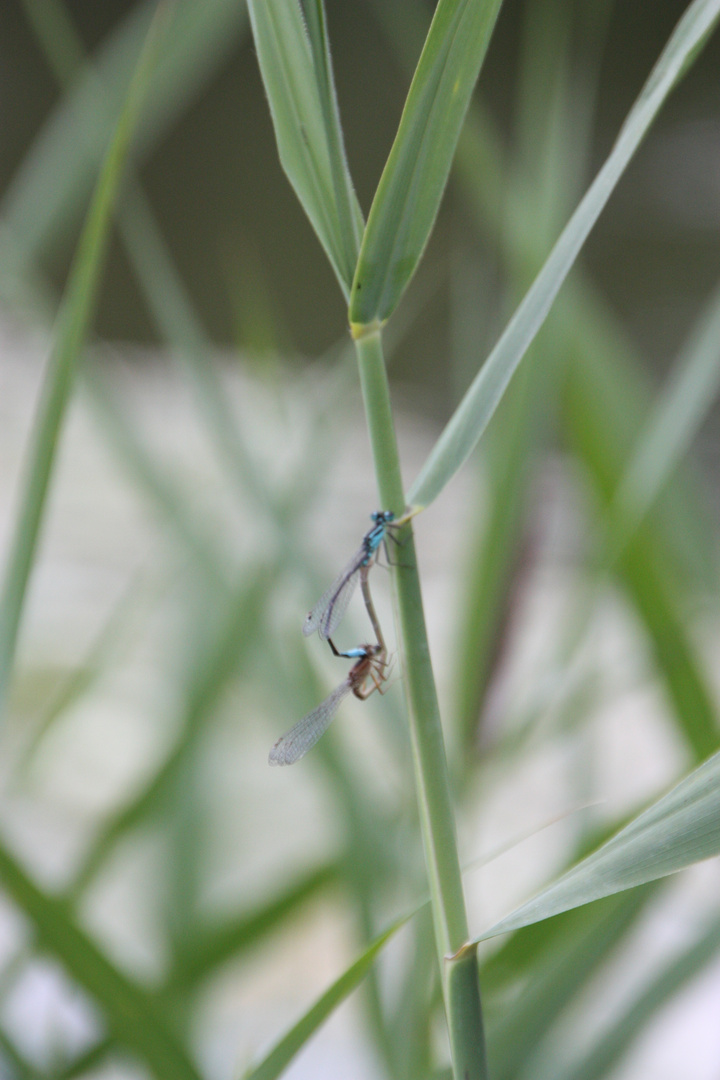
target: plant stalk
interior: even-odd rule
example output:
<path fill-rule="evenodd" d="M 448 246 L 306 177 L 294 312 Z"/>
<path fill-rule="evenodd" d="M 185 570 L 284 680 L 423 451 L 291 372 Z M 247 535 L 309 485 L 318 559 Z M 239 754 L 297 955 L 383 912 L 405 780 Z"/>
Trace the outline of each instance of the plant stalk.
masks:
<path fill-rule="evenodd" d="M 435 684 L 430 658 L 411 522 L 402 526 L 399 535 L 401 558 L 393 570 L 399 620 L 399 635 L 418 803 L 432 905 L 434 927 L 456 1080 L 487 1080 L 487 1069 L 475 949 L 462 950 L 469 936 L 458 854 L 447 764 Z M 380 327 L 372 325 L 355 337 L 359 371 L 382 510 L 391 509 L 399 518 L 406 509 Z"/>

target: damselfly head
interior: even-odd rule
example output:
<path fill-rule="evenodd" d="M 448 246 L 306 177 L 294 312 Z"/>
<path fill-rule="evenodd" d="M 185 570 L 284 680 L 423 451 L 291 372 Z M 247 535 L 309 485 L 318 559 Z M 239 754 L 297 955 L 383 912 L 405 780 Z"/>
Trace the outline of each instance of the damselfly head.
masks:
<path fill-rule="evenodd" d="M 389 511 L 378 511 L 372 512 L 370 516 L 373 521 L 378 524 L 382 523 L 385 524 L 389 524 L 393 522 L 395 518 L 395 515 L 393 511 L 387 510 Z"/>

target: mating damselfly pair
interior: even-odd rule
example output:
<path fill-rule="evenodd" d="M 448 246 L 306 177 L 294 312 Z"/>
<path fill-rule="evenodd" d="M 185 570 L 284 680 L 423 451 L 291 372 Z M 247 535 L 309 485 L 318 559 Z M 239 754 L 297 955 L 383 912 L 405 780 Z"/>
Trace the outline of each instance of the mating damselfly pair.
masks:
<path fill-rule="evenodd" d="M 334 656 L 356 660 L 343 682 L 319 705 L 276 742 L 269 755 L 270 765 L 292 765 L 312 748 L 328 727 L 344 698 L 351 693 L 363 701 L 375 690 L 382 692 L 382 685 L 387 676 L 388 653 L 369 589 L 369 573 L 383 546 L 390 563 L 387 547 L 387 537 L 396 541 L 393 530 L 405 524 L 418 511 L 414 509 L 397 519 L 392 511 L 377 511 L 370 515 L 374 526 L 366 533 L 358 550 L 306 617 L 302 634 L 309 636 L 317 631 L 320 637 L 328 641 Z M 345 651 L 338 651 L 331 637 L 344 615 L 359 580 L 366 608 L 376 637 L 376 644 L 367 643 Z"/>

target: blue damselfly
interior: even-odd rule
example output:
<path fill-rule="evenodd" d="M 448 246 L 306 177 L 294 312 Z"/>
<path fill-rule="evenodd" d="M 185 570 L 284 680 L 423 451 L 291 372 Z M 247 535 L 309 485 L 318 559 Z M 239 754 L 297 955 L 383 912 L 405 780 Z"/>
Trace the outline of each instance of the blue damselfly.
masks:
<path fill-rule="evenodd" d="M 329 639 L 344 615 L 358 581 L 362 577 L 365 600 L 368 606 L 367 575 L 388 535 L 392 538 L 392 530 L 406 523 L 418 510 L 413 510 L 396 520 L 393 511 L 377 511 L 370 514 L 374 525 L 365 535 L 358 550 L 306 617 L 303 627 L 303 635 L 308 636 L 317 631 L 322 639 Z M 382 645 L 382 637 L 378 630 L 377 621 L 371 603 L 368 611 L 378 638 L 378 643 Z"/>

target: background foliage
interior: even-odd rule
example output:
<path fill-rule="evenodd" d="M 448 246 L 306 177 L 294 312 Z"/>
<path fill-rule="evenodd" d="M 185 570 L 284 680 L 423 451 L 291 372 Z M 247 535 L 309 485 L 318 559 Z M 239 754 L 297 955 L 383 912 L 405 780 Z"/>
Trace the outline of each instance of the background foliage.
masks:
<path fill-rule="evenodd" d="M 399 688 L 346 714 L 294 775 L 268 773 L 268 745 L 339 680 L 337 669 L 298 634 L 304 612 L 357 542 L 376 499 L 337 285 L 282 176 L 242 4 L 186 2 L 167 28 L 138 116 L 134 158 L 114 228 L 95 329 L 63 439 L 49 450 L 57 472 L 4 725 L 0 865 L 5 898 L 0 1052 L 7 1075 L 68 1076 L 113 1069 L 164 1076 L 237 1075 L 305 1015 L 304 1023 L 255 1075 L 274 1076 L 328 1010 L 366 974 L 355 1016 L 363 1046 L 356 1050 L 341 1012 L 295 1066 L 298 1075 L 320 1075 L 323 1055 L 360 1075 L 436 1076 L 445 1060 L 429 918 L 422 909 L 373 968 L 367 945 L 425 896 Z M 464 855 L 469 862 L 559 816 L 560 822 L 468 881 L 472 929 L 480 931 L 716 750 L 717 523 L 714 488 L 718 222 L 716 77 L 719 41 L 713 39 L 667 105 L 623 181 L 475 456 L 418 529 Z M 504 5 L 427 256 L 389 331 L 406 478 L 414 478 L 432 440 L 507 321 L 596 170 L 685 5 L 529 0 Z M 3 504 L 9 550 L 47 327 L 85 262 L 76 240 L 129 83 L 155 5 L 25 2 L 2 7 L 6 65 L 0 284 L 3 306 Z M 501 938 L 481 958 L 493 1077 L 656 1075 L 653 1053 L 674 1065 L 653 1021 L 715 961 L 720 933 L 711 899 L 717 867 L 611 897 Z M 408 0 L 326 5 L 349 165 L 365 212 L 391 143 L 430 11 Z M 683 1040 L 682 1075 L 704 1077 L 703 1036 Z M 393 621 L 378 569 L 384 625 Z M 363 639 L 359 612 L 346 644 Z M 161 359 L 136 346 L 161 344 Z"/>

